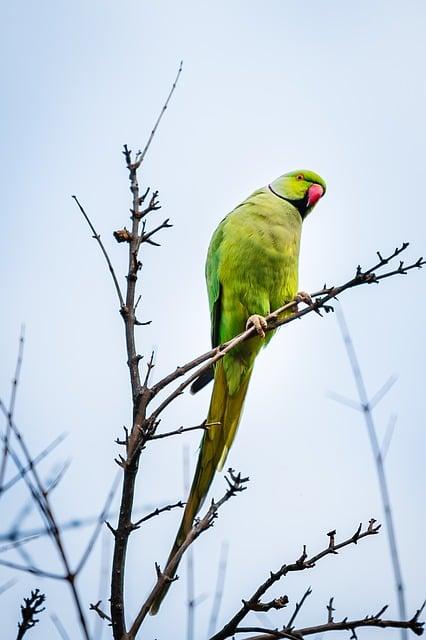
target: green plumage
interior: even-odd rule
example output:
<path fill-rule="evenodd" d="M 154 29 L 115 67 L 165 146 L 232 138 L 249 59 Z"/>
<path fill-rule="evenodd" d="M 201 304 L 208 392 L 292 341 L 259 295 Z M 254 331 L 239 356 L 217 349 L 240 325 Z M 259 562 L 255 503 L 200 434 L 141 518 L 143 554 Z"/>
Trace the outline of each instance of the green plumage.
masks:
<path fill-rule="evenodd" d="M 213 235 L 207 255 L 206 274 L 211 320 L 212 345 L 217 346 L 245 330 L 248 318 L 253 315 L 265 316 L 295 297 L 298 285 L 298 263 L 302 222 L 325 190 L 325 183 L 316 173 L 301 170 L 282 176 L 269 185 L 255 192 L 229 214 L 219 225 Z M 271 339 L 273 332 L 268 332 L 265 339 L 256 336 L 236 347 L 215 365 L 214 384 L 207 421 L 212 426 L 204 432 L 196 470 L 180 528 L 169 561 L 185 539 L 208 491 L 216 470 L 222 468 L 236 433 L 255 358 L 260 348 Z M 151 612 L 156 613 L 166 593 L 166 588 L 151 608 Z"/>

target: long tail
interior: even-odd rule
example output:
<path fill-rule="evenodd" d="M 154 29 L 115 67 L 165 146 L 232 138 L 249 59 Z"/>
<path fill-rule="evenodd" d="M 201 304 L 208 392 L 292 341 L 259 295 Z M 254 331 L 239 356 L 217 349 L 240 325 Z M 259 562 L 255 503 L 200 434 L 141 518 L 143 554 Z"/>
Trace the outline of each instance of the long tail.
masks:
<path fill-rule="evenodd" d="M 195 474 L 178 533 L 167 562 L 167 565 L 185 540 L 192 527 L 194 518 L 200 509 L 212 482 L 215 472 L 222 469 L 238 428 L 243 405 L 251 375 L 252 368 L 245 372 L 238 389 L 233 395 L 229 394 L 222 361 L 219 361 L 215 369 L 214 384 L 207 421 L 210 426 L 204 433 L 201 445 Z M 166 596 L 170 583 L 162 591 L 154 602 L 150 611 L 151 615 L 155 615 L 158 611 L 162 601 Z"/>

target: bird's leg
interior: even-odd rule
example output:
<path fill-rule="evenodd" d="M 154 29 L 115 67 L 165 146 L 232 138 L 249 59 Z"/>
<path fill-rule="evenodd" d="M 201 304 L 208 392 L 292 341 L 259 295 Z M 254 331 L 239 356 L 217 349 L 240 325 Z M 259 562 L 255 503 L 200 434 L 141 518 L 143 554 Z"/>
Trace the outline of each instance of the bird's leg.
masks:
<path fill-rule="evenodd" d="M 263 338 L 265 337 L 265 330 L 267 327 L 267 323 L 266 318 L 258 314 L 254 314 L 249 317 L 246 323 L 246 329 L 248 329 L 252 326 L 254 326 L 256 330 L 257 334 Z"/>

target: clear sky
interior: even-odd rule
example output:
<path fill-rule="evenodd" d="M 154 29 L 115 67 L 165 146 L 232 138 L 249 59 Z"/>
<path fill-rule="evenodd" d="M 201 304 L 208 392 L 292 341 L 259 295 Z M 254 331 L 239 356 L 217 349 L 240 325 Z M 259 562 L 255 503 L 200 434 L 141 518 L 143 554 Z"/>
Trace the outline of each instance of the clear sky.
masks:
<path fill-rule="evenodd" d="M 47 476 L 59 462 L 72 458 L 71 468 L 53 496 L 62 519 L 98 513 L 115 472 L 113 440 L 131 417 L 122 325 L 111 283 L 99 252 L 70 197 L 78 194 L 105 241 L 121 277 L 126 269 L 125 249 L 114 242 L 111 231 L 128 224 L 129 190 L 121 150 L 124 142 L 135 150 L 143 146 L 180 62 L 185 60 L 182 78 L 147 160 L 142 183 L 159 189 L 163 208 L 156 218 L 170 217 L 175 227 L 163 233 L 162 248 L 144 248 L 140 316 L 153 322 L 139 331 L 139 350 L 146 355 L 156 348 L 156 377 L 205 350 L 209 342 L 209 321 L 203 271 L 207 245 L 217 223 L 250 192 L 288 170 L 305 167 L 324 175 L 329 191 L 304 226 L 300 271 L 300 288 L 311 290 L 348 279 L 357 264 L 371 265 L 377 250 L 390 251 L 403 241 L 411 241 L 410 257 L 426 254 L 426 227 L 424 211 L 425 4 L 419 0 L 341 2 L 337 0 L 295 2 L 291 0 L 184 2 L 20 0 L 2 4 L 0 64 L 3 78 L 0 120 L 2 128 L 0 269 L 2 298 L 0 392 L 7 397 L 14 367 L 20 323 L 26 322 L 27 342 L 16 417 L 35 453 L 63 430 L 69 437 L 42 469 Z M 324 546 L 325 533 L 334 527 L 344 537 L 371 517 L 383 518 L 368 437 L 360 415 L 327 399 L 329 389 L 354 398 L 355 390 L 335 317 L 311 317 L 283 329 L 257 361 L 239 433 L 228 462 L 251 477 L 250 489 L 225 507 L 213 530 L 203 536 L 195 550 L 197 592 L 209 596 L 197 609 L 197 638 L 202 638 L 208 620 L 221 542 L 229 541 L 229 560 L 222 613 L 223 622 L 270 571 L 298 555 L 303 542 L 314 552 Z M 416 273 L 350 292 L 341 299 L 371 394 L 394 372 L 399 380 L 375 413 L 381 438 L 393 411 L 399 419 L 386 461 L 410 613 L 424 598 L 425 474 L 424 451 L 425 272 Z M 327 599 L 335 595 L 336 616 L 356 616 L 374 612 L 388 601 L 392 615 L 397 615 L 385 533 L 288 580 L 271 594 L 287 593 L 293 603 L 310 584 L 314 588 L 302 623 L 325 621 Z M 144 455 L 136 502 L 143 508 L 183 497 L 182 449 L 188 443 L 191 463 L 196 464 L 198 432 L 172 441 L 153 443 Z M 154 579 L 153 561 L 164 561 L 181 513 L 170 513 L 134 535 L 129 556 L 127 591 L 130 612 L 135 610 Z M 74 639 L 78 637 L 65 586 L 20 575 L 18 583 L 0 598 L 3 637 L 13 637 L 21 598 L 37 585 L 46 591 L 48 614 L 58 613 Z M 146 638 L 185 638 L 185 568 L 161 618 L 148 621 Z M 209 390 L 196 397 L 182 396 L 163 417 L 163 428 L 197 424 L 206 416 Z M 97 601 L 100 544 L 81 581 L 85 600 Z M 2 502 L 2 531 L 28 498 L 22 489 Z M 45 613 L 31 634 L 34 640 L 58 635 Z M 69 547 L 76 558 L 90 531 L 69 535 Z M 35 554 L 40 564 L 54 565 L 47 547 L 40 544 Z M 217 476 L 212 493 L 218 497 L 225 483 Z M 0 585 L 12 575 L 1 568 Z M 287 617 L 270 615 L 276 625 Z"/>

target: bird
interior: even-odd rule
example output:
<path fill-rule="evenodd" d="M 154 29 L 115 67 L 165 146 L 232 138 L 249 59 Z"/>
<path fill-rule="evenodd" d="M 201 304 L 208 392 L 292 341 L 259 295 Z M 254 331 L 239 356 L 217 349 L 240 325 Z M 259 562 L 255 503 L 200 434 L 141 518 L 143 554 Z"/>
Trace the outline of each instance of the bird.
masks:
<path fill-rule="evenodd" d="M 194 394 L 214 379 L 209 409 L 194 476 L 179 530 L 168 560 L 172 559 L 185 540 L 208 492 L 216 471 L 222 470 L 237 431 L 255 359 L 261 347 L 270 341 L 275 331 L 264 332 L 267 326 L 265 316 L 295 298 L 298 290 L 298 265 L 302 223 L 326 191 L 326 184 L 318 174 L 307 170 L 295 170 L 281 176 L 264 187 L 255 191 L 222 220 L 213 234 L 208 250 L 205 270 L 211 322 L 211 339 L 213 348 L 226 342 L 251 326 L 255 327 L 256 335 L 241 343 L 198 377 L 190 389 Z M 156 614 L 174 576 L 168 575 L 169 580 L 151 605 L 151 615 Z"/>

